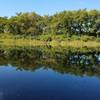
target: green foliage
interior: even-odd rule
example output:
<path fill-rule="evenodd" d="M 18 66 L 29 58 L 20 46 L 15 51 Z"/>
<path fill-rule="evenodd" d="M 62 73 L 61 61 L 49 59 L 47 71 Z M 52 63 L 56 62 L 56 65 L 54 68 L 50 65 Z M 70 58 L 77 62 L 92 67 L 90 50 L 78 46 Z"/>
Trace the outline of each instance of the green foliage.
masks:
<path fill-rule="evenodd" d="M 100 42 L 100 38 L 96 38 L 96 41 L 99 42 Z"/>
<path fill-rule="evenodd" d="M 1 17 L 0 18 L 0 33 L 10 33 L 14 35 L 30 36 L 35 37 L 33 36 L 44 35 L 50 35 L 48 34 L 55 35 L 61 35 L 68 37 L 72 37 L 74 35 L 81 36 L 85 35 L 90 36 L 100 37 L 100 11 L 98 10 L 92 10 L 88 11 L 85 9 L 81 10 L 69 11 L 65 11 L 58 13 L 57 13 L 51 16 L 45 15 L 46 16 L 41 16 L 33 12 L 29 13 L 17 13 L 16 16 L 12 16 L 11 18 Z M 46 36 L 45 37 L 46 39 Z"/>

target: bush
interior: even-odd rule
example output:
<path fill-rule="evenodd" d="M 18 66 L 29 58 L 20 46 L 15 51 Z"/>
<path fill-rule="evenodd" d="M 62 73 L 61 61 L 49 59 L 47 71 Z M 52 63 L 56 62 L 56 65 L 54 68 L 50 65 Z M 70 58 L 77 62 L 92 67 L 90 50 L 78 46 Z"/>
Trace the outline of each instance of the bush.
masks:
<path fill-rule="evenodd" d="M 97 38 L 96 41 L 99 42 L 100 42 L 100 38 Z"/>

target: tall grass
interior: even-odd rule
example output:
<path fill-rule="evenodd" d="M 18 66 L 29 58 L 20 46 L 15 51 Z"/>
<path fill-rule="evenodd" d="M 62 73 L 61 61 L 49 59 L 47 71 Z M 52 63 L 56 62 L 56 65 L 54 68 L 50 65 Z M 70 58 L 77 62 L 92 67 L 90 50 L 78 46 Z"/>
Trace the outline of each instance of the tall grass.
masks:
<path fill-rule="evenodd" d="M 45 45 L 60 46 L 67 46 L 79 48 L 88 47 L 100 47 L 100 38 L 96 38 L 87 36 L 83 36 L 79 37 L 78 36 L 66 37 L 66 35 L 50 35 L 52 34 L 48 35 L 50 34 L 46 35 L 41 35 L 34 38 L 35 37 L 29 36 L 22 36 L 18 35 L 4 34 L 0 34 L 0 44 L 3 45 L 11 45 L 26 46 L 30 46 Z"/>

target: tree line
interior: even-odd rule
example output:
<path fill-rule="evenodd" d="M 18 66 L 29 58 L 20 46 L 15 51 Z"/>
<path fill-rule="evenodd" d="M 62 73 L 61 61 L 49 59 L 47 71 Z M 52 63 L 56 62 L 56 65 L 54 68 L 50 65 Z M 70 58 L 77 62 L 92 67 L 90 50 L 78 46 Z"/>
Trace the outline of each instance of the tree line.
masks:
<path fill-rule="evenodd" d="M 98 10 L 88 10 L 84 9 L 82 10 L 64 11 L 60 12 L 50 16 L 48 15 L 41 16 L 35 13 L 36 12 L 24 13 L 17 13 L 16 15 L 9 18 L 5 17 L 0 17 L 0 33 L 10 33 L 14 35 L 23 35 L 28 36 L 26 35 L 37 36 L 43 34 L 52 34 L 56 35 L 65 34 L 67 36 L 77 35 L 78 36 L 85 35 L 99 37 L 100 35 L 100 11 Z"/>

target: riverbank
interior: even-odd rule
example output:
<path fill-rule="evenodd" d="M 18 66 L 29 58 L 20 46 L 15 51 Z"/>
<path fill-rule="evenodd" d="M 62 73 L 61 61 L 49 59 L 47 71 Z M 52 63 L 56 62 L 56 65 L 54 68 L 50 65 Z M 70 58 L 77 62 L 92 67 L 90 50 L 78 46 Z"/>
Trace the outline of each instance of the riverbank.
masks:
<path fill-rule="evenodd" d="M 92 48 L 100 47 L 100 38 L 91 37 L 83 36 L 79 37 L 75 36 L 71 37 L 65 37 L 62 35 L 51 36 L 49 35 L 41 35 L 37 37 L 34 38 L 30 36 L 29 38 L 29 36 L 27 37 L 21 36 L 23 37 L 16 35 L 18 36 L 8 35 L 1 35 L 0 38 L 0 45 L 3 45 L 10 46 L 8 45 L 15 46 L 13 45 L 18 46 L 40 46 L 45 45 L 58 46 L 71 47 L 80 48 L 87 47 L 89 48 L 94 47 Z"/>
<path fill-rule="evenodd" d="M 85 42 L 81 40 L 73 40 L 69 41 L 69 40 L 64 41 L 60 41 L 60 42 L 55 40 L 51 41 L 44 41 L 38 40 L 32 39 L 34 40 L 28 39 L 0 39 L 0 45 L 5 45 L 10 46 L 8 45 L 15 46 L 13 45 L 20 46 L 39 46 L 46 45 L 57 46 L 61 46 L 70 47 L 68 46 L 77 48 L 90 47 L 100 47 L 100 42 L 93 41 L 89 41 Z"/>

